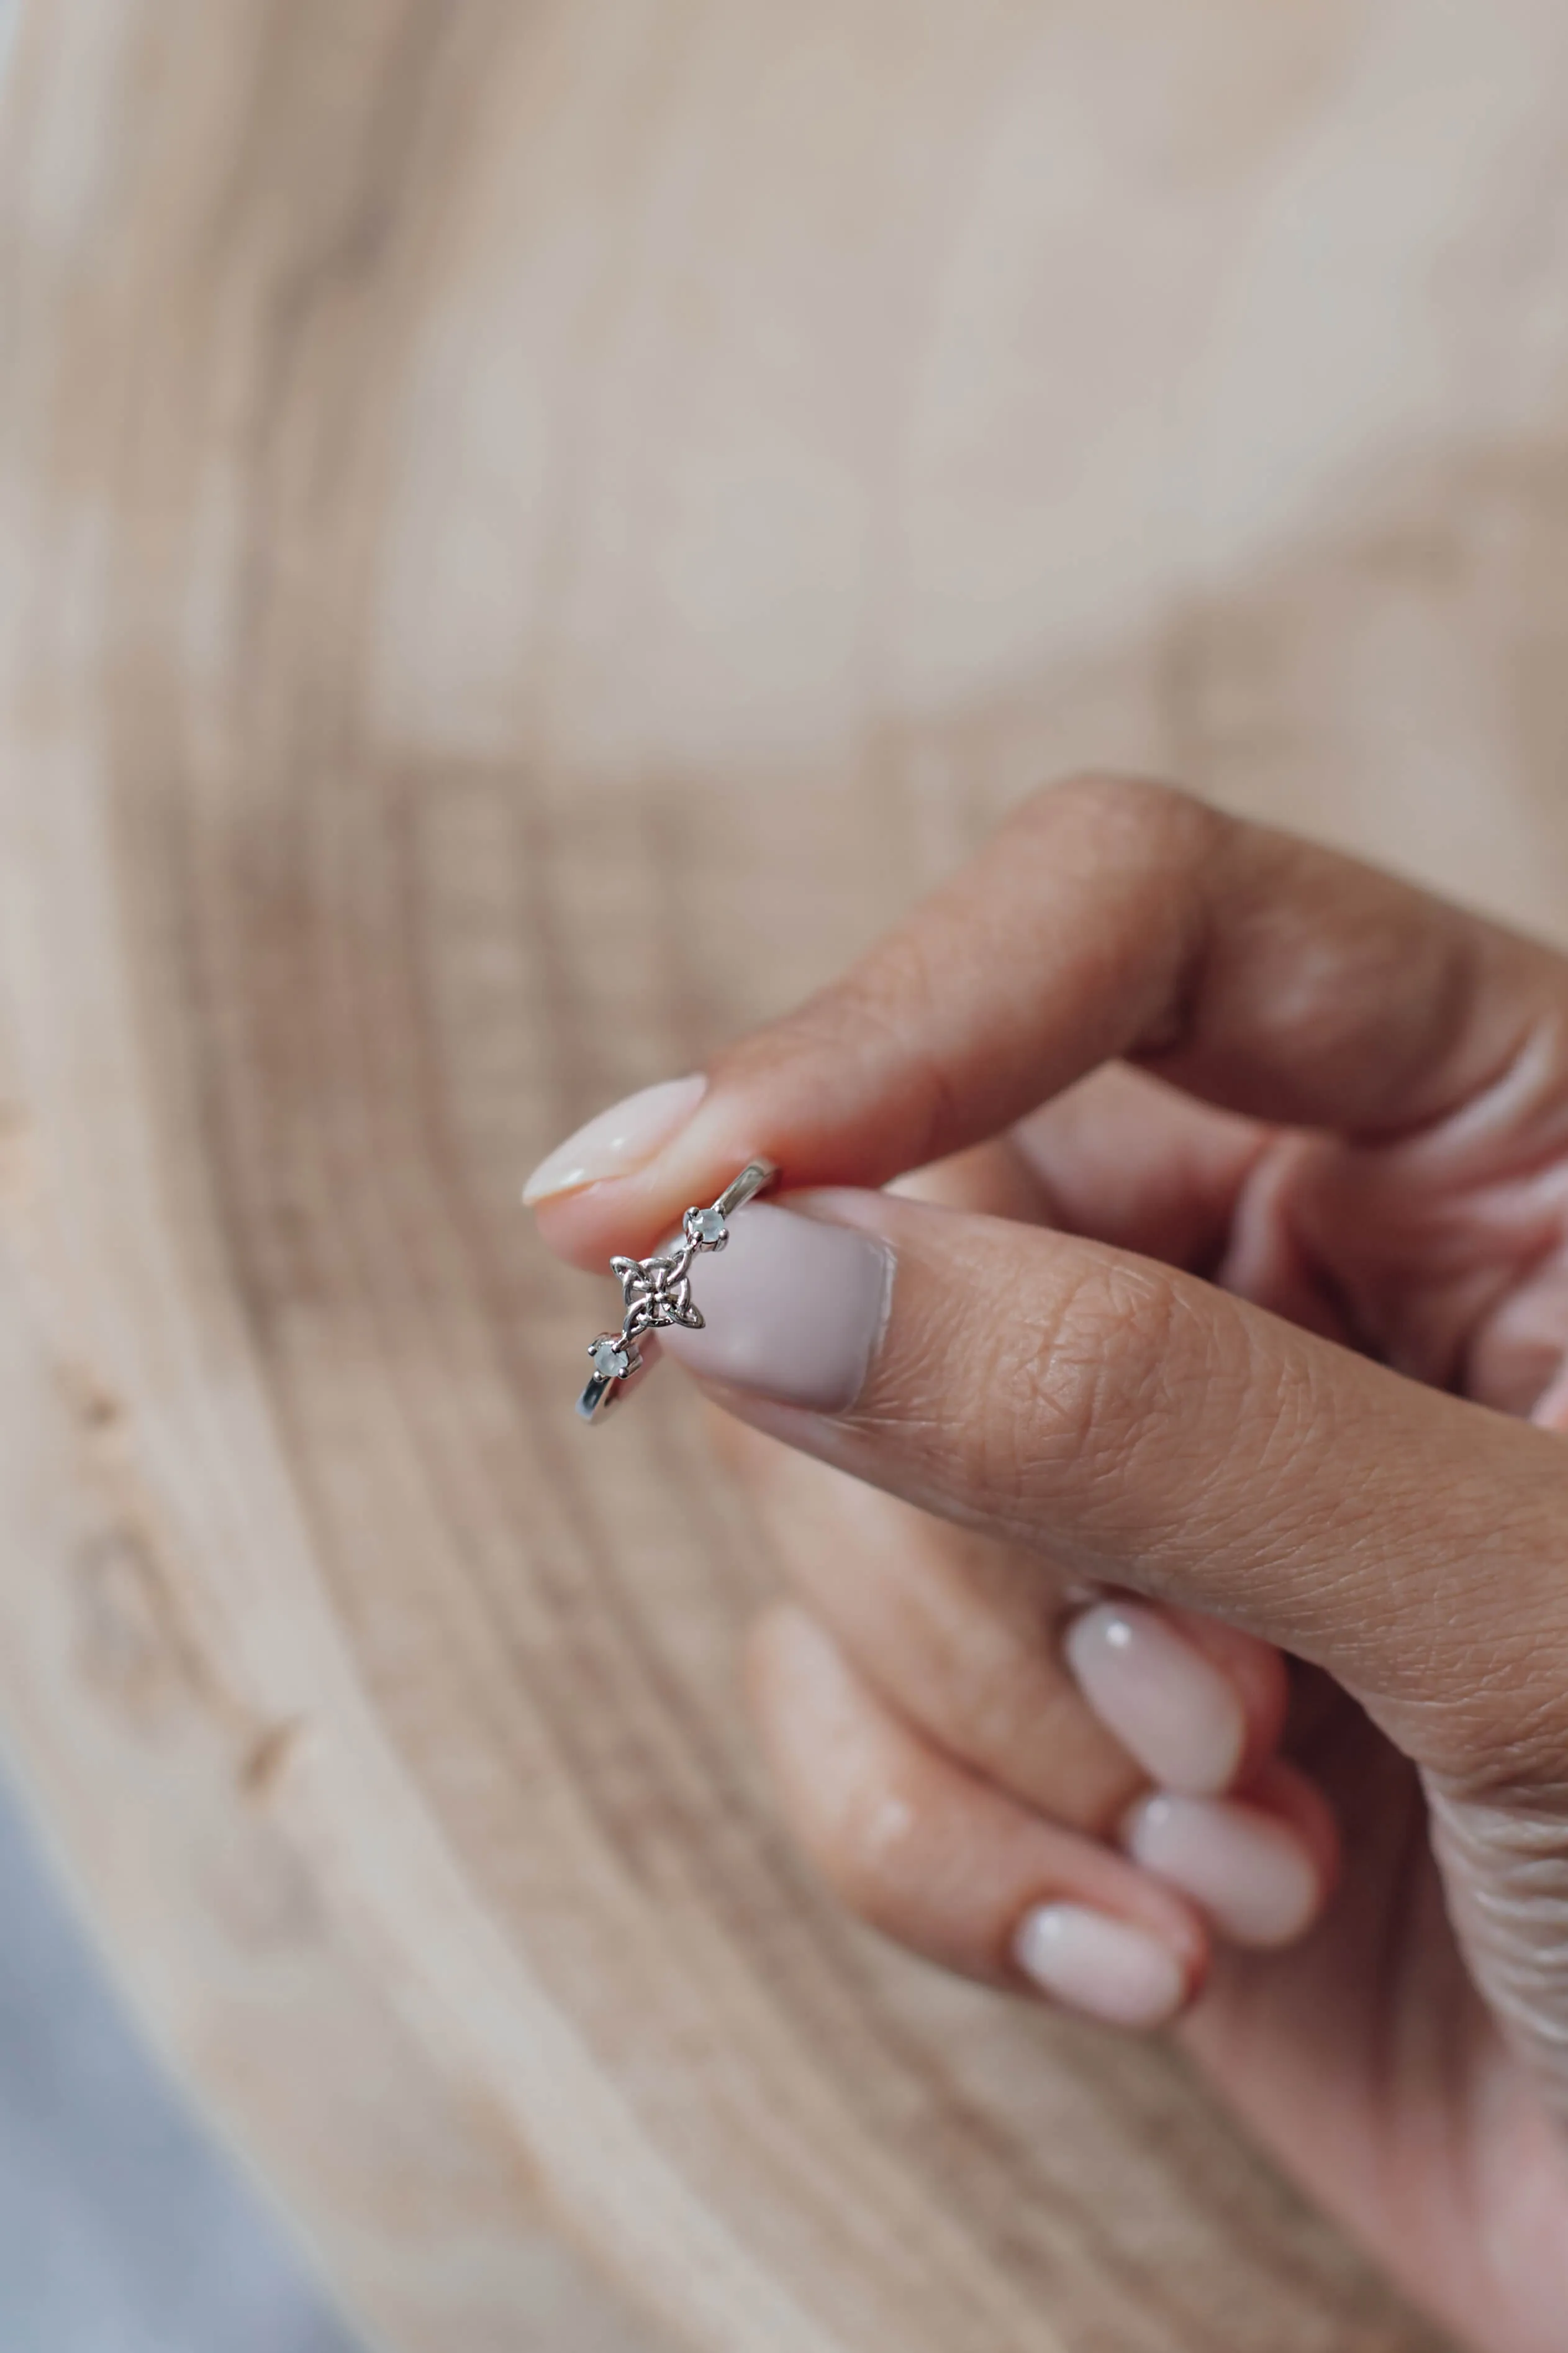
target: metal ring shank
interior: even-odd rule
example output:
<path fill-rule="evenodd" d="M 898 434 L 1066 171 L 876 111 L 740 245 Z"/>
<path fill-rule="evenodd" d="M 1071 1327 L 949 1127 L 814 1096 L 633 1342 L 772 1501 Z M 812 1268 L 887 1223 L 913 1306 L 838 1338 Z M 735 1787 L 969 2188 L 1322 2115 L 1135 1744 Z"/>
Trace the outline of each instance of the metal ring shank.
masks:
<path fill-rule="evenodd" d="M 732 1181 L 712 1206 L 726 1219 L 773 1183 L 779 1174 L 776 1166 L 760 1158 L 749 1164 Z"/>
<path fill-rule="evenodd" d="M 576 1411 L 585 1420 L 591 1422 L 601 1418 L 614 1401 L 614 1395 L 619 1385 L 614 1376 L 595 1372 L 588 1380 L 577 1402 Z"/>

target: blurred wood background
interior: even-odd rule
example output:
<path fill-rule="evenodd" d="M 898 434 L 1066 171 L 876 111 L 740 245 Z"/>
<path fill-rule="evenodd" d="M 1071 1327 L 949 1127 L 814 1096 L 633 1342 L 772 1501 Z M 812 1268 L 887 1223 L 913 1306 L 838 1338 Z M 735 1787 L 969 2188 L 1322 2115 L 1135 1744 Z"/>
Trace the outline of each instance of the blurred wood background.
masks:
<path fill-rule="evenodd" d="M 591 1444 L 570 1418 L 584 1298 L 532 1245 L 515 1187 L 539 1150 L 616 1092 L 679 1070 L 834 966 L 1044 774 L 1131 763 L 1342 839 L 1560 936 L 1568 935 L 1568 16 L 1550 1 L 968 0 L 40 0 L 24 14 L 0 159 L 0 1723 L 125 1984 L 368 2330 L 401 2353 L 1414 2353 L 1432 2341 L 1236 2139 L 1174 2064 L 939 1980 L 846 1926 L 784 1851 L 738 1716 L 731 1660 L 770 1563 L 672 1384 Z"/>

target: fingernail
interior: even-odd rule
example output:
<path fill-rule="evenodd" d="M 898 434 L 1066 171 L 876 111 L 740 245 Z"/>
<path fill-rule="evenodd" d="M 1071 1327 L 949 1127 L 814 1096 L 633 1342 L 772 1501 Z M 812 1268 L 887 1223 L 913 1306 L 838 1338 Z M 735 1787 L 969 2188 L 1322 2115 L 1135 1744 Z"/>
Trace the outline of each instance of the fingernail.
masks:
<path fill-rule="evenodd" d="M 1242 1704 L 1227 1678 L 1155 1610 L 1110 1601 L 1093 1607 L 1074 1620 L 1064 1638 L 1064 1654 L 1082 1694 L 1096 1715 L 1156 1782 L 1184 1794 L 1205 1796 L 1226 1788 L 1239 1767 L 1247 1732 Z"/>
<path fill-rule="evenodd" d="M 706 1076 L 697 1073 L 649 1086 L 598 1114 L 547 1155 L 529 1176 L 522 1192 L 524 1206 L 605 1179 L 633 1173 L 648 1162 L 690 1117 L 707 1089 Z"/>
<path fill-rule="evenodd" d="M 1165 2023 L 1184 2007 L 1188 1989 L 1185 1968 L 1175 1954 L 1150 1933 L 1082 1906 L 1057 1902 L 1030 1911 L 1017 1930 L 1014 1950 L 1018 1968 L 1039 1988 L 1065 2005 L 1102 2021 L 1130 2029 L 1147 2030 Z"/>
<path fill-rule="evenodd" d="M 706 1321 L 700 1331 L 674 1326 L 660 1333 L 670 1355 L 698 1376 L 754 1391 L 782 1402 L 829 1413 L 846 1409 L 859 1393 L 886 1319 L 892 1282 L 892 1255 L 884 1244 L 860 1231 L 757 1202 L 735 1216 L 725 1248 L 699 1261 L 692 1275 L 694 1298 Z"/>
<path fill-rule="evenodd" d="M 1291 1826 L 1257 1808 L 1233 1801 L 1190 1798 L 1160 1792 L 1136 1805 L 1121 1827 L 1124 1850 L 1142 1867 L 1180 1888 L 1200 1905 L 1222 1934 L 1237 1944 L 1267 1950 L 1290 1943 L 1309 1926 L 1321 1899 L 1320 1878 L 1307 1848 Z"/>

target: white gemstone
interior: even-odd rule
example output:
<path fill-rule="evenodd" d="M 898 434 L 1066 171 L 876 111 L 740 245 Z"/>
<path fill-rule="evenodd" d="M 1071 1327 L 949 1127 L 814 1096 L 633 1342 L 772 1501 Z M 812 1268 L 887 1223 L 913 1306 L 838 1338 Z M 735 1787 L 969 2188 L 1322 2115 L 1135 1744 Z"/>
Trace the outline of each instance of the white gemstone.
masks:
<path fill-rule="evenodd" d="M 590 1356 L 596 1372 L 604 1378 L 624 1378 L 629 1371 L 629 1356 L 626 1349 L 616 1339 L 607 1335 L 597 1339 L 591 1345 Z"/>
<path fill-rule="evenodd" d="M 700 1209 L 696 1219 L 697 1237 L 704 1244 L 714 1245 L 726 1239 L 727 1230 L 724 1217 L 716 1208 Z"/>

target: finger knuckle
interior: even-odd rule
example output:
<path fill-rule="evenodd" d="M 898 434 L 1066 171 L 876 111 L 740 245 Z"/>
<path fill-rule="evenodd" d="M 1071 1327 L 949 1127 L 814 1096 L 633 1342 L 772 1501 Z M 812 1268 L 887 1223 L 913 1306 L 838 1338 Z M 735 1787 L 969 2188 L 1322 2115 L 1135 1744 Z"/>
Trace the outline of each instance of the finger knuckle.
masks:
<path fill-rule="evenodd" d="M 1229 821 L 1221 813 L 1184 788 L 1156 779 L 1110 771 L 1082 771 L 1039 789 L 1023 806 L 1018 816 L 1026 826 L 1047 821 L 1055 828 L 1068 827 L 1084 834 L 1098 849 L 1183 863 L 1208 853 Z"/>
<path fill-rule="evenodd" d="M 813 1861 L 839 1902 L 866 1924 L 891 1933 L 903 1915 L 920 1833 L 920 1811 L 914 1788 L 896 1769 L 858 1775 L 818 1817 L 811 1849 Z"/>

